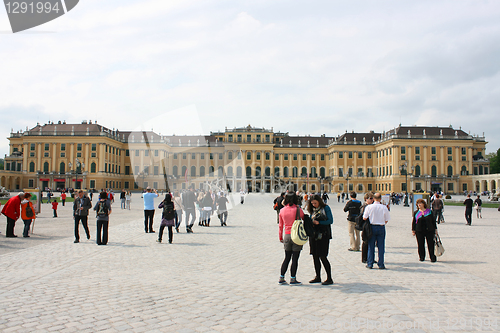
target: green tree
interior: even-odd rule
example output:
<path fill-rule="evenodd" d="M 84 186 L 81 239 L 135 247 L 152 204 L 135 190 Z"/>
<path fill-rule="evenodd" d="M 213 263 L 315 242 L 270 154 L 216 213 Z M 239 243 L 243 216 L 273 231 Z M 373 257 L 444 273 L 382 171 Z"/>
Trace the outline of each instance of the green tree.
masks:
<path fill-rule="evenodd" d="M 500 148 L 499 148 L 496 153 L 491 153 L 487 155 L 487 158 L 489 158 L 490 164 L 490 172 L 491 174 L 500 173 Z"/>

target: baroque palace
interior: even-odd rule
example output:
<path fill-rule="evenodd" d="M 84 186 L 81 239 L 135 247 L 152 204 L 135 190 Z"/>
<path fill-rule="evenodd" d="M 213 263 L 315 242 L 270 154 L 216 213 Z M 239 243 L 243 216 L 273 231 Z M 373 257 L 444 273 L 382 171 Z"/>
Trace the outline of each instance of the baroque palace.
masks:
<path fill-rule="evenodd" d="M 68 124 L 64 122 L 40 124 L 31 129 L 10 134 L 10 153 L 5 157 L 4 170 L 0 170 L 0 184 L 10 190 L 37 188 L 71 188 L 98 189 L 103 188 L 141 190 L 148 186 L 159 189 L 170 190 L 183 189 L 192 184 L 198 189 L 214 185 L 234 191 L 245 189 L 251 192 L 268 192 L 281 191 L 288 185 L 296 190 L 313 192 L 364 191 L 394 192 L 440 190 L 450 194 L 479 189 L 479 185 L 473 183 L 473 175 L 489 174 L 489 162 L 484 158 L 486 141 L 484 137 L 470 135 L 460 129 L 441 127 L 399 126 L 387 132 L 349 133 L 333 137 L 291 136 L 287 133 L 275 132 L 271 129 L 248 127 L 227 129 L 223 132 L 212 132 L 206 136 L 161 136 L 153 132 L 124 132 L 107 128 L 91 121 L 84 121 L 80 124 Z"/>

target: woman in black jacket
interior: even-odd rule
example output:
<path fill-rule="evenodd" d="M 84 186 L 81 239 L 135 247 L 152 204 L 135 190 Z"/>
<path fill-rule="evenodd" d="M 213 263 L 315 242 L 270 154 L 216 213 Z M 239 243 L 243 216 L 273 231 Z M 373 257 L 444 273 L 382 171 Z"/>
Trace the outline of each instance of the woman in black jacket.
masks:
<path fill-rule="evenodd" d="M 425 241 L 427 240 L 428 249 L 431 262 L 436 262 L 436 257 L 434 253 L 434 235 L 437 234 L 437 228 L 436 221 L 433 217 L 431 209 L 427 208 L 427 204 L 425 200 L 419 198 L 416 202 L 418 209 L 414 212 L 413 216 L 412 227 L 412 234 L 416 236 L 418 247 L 418 252 L 420 261 L 425 261 Z"/>

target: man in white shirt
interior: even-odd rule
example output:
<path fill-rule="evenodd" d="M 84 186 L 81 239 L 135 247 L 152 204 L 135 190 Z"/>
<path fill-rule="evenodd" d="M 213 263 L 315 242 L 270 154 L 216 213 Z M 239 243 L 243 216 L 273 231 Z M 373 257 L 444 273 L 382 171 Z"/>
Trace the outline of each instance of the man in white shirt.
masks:
<path fill-rule="evenodd" d="M 372 237 L 368 241 L 368 245 L 367 268 L 371 269 L 373 268 L 374 260 L 375 242 L 377 243 L 379 259 L 377 263 L 380 269 L 385 269 L 384 259 L 385 247 L 385 234 L 386 236 L 385 225 L 390 219 L 390 215 L 387 207 L 381 203 L 381 193 L 375 193 L 374 198 L 374 203 L 366 207 L 363 214 L 363 219 L 365 220 L 369 219 L 373 233 Z"/>

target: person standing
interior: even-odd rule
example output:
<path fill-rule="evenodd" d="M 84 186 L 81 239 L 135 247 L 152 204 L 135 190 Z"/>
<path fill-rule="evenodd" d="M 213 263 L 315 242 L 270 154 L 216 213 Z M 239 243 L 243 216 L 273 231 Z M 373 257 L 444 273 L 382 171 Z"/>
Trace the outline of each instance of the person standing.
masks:
<path fill-rule="evenodd" d="M 439 224 L 441 222 L 442 218 L 443 201 L 440 199 L 440 195 L 436 193 L 435 196 L 435 197 L 431 204 L 433 217 L 435 221 Z"/>
<path fill-rule="evenodd" d="M 227 223 L 227 218 L 228 214 L 227 207 L 228 200 L 224 193 L 221 193 L 219 198 L 217 199 L 218 213 L 221 224 L 221 226 L 227 226 L 226 221 Z"/>
<path fill-rule="evenodd" d="M 159 204 L 158 208 L 162 209 L 162 218 L 158 237 L 157 242 L 162 243 L 162 238 L 163 232 L 165 227 L 169 227 L 168 228 L 169 243 L 172 243 L 173 239 L 173 227 L 175 224 L 174 220 L 175 216 L 175 206 L 172 200 L 170 193 L 167 193 L 164 200 Z"/>
<path fill-rule="evenodd" d="M 26 237 L 30 237 L 29 235 L 29 231 L 32 221 L 32 220 L 36 219 L 35 211 L 33 207 L 31 200 L 30 202 L 31 194 L 31 193 L 26 192 L 28 193 L 24 193 L 24 198 L 21 202 L 21 219 L 23 220 L 24 224 L 23 237 L 28 238 Z"/>
<path fill-rule="evenodd" d="M 284 260 L 281 266 L 281 274 L 279 280 L 279 284 L 286 284 L 285 276 L 290 260 L 292 261 L 291 270 L 291 276 L 290 285 L 300 285 L 301 283 L 296 278 L 296 272 L 297 274 L 299 256 L 303 246 L 294 243 L 291 238 L 291 230 L 294 222 L 299 215 L 302 220 L 304 216 L 303 210 L 299 206 L 297 196 L 294 192 L 289 192 L 285 197 L 283 209 L 280 211 L 279 232 L 279 240 L 284 244 L 285 256 Z"/>
<path fill-rule="evenodd" d="M 362 205 L 360 201 L 356 199 L 357 195 L 353 190 L 350 194 L 351 198 L 346 204 L 344 208 L 344 212 L 348 212 L 347 221 L 348 219 L 348 228 L 350 239 L 350 244 L 349 251 L 360 251 L 360 231 L 355 228 L 356 224 L 356 219 L 359 215 L 361 206 Z"/>
<path fill-rule="evenodd" d="M 67 196 L 65 192 L 62 192 L 61 195 L 61 200 L 63 208 L 65 206 L 66 196 Z"/>
<path fill-rule="evenodd" d="M 374 261 L 375 243 L 377 243 L 378 251 L 378 260 L 377 264 L 380 269 L 385 269 L 384 257 L 385 251 L 385 239 L 386 233 L 385 226 L 390 219 L 390 215 L 386 205 L 381 204 L 381 193 L 375 193 L 374 198 L 374 203 L 366 207 L 363 214 L 363 220 L 369 220 L 374 235 L 369 239 L 368 244 L 367 268 L 372 269 L 373 267 Z"/>
<path fill-rule="evenodd" d="M 120 193 L 121 209 L 126 209 L 126 194 L 125 189 L 122 189 L 121 193 Z"/>
<path fill-rule="evenodd" d="M 326 206 L 328 199 L 329 201 L 329 197 L 327 193 L 325 192 L 327 191 L 324 191 L 322 197 L 322 199 Z"/>
<path fill-rule="evenodd" d="M 199 207 L 203 207 L 202 215 L 203 213 L 202 225 L 208 227 L 210 226 L 211 216 L 213 205 L 213 200 L 210 191 L 207 191 Z"/>
<path fill-rule="evenodd" d="M 57 213 L 58 203 L 56 199 L 55 198 L 52 202 L 53 216 L 55 218 L 57 217 Z"/>
<path fill-rule="evenodd" d="M 480 195 L 478 195 L 476 199 L 474 201 L 474 207 L 476 211 L 477 215 L 477 218 L 482 218 L 482 200 L 480 199 Z"/>
<path fill-rule="evenodd" d="M 7 220 L 6 233 L 6 237 L 10 238 L 18 236 L 14 234 L 15 223 L 20 216 L 20 211 L 21 203 L 24 198 L 25 194 L 20 192 L 19 194 L 9 199 L 2 209 L 2 214 L 6 216 Z"/>
<path fill-rule="evenodd" d="M 126 207 L 129 211 L 131 208 L 131 192 L 129 191 L 127 191 L 125 196 L 126 202 Z"/>
<path fill-rule="evenodd" d="M 173 200 L 175 211 L 175 228 L 177 233 L 179 233 L 179 227 L 182 221 L 182 213 L 183 209 L 182 200 L 180 196 L 179 191 L 175 191 L 174 194 L 174 200 Z"/>
<path fill-rule="evenodd" d="M 337 195 L 338 203 L 340 203 L 341 196 L 340 192 L 337 192 Z"/>
<path fill-rule="evenodd" d="M 434 253 L 434 238 L 437 233 L 437 228 L 436 221 L 433 216 L 431 209 L 428 209 L 426 201 L 422 199 L 418 199 L 416 202 L 418 209 L 414 212 L 413 216 L 412 227 L 412 234 L 416 237 L 418 248 L 419 260 L 424 262 L 425 258 L 425 241 L 427 241 L 429 256 L 432 262 L 436 262 L 436 257 Z"/>
<path fill-rule="evenodd" d="M 365 201 L 360 210 L 360 214 L 357 219 L 357 223 L 356 228 L 357 230 L 362 231 L 365 223 L 369 223 L 369 220 L 364 220 L 363 217 L 364 211 L 366 207 L 374 202 L 373 197 L 373 193 L 371 192 L 367 192 L 364 196 L 364 201 Z M 363 234 L 363 232 L 361 232 L 362 243 L 361 248 L 361 259 L 362 263 L 367 263 L 368 245 L 368 240 Z"/>
<path fill-rule="evenodd" d="M 472 218 L 473 201 L 472 201 L 470 193 L 469 195 L 468 193 L 467 198 L 463 203 L 466 207 L 465 209 L 465 213 L 466 225 L 467 225 L 471 226 Z"/>
<path fill-rule="evenodd" d="M 81 221 L 85 231 L 88 241 L 90 238 L 90 234 L 88 226 L 88 212 L 92 207 L 90 199 L 85 195 L 83 190 L 79 190 L 78 195 L 74 201 L 73 207 L 74 227 L 74 232 L 75 238 L 74 243 L 79 243 L 79 225 Z"/>
<path fill-rule="evenodd" d="M 333 216 L 330 207 L 324 203 L 319 195 L 315 194 L 310 197 L 307 209 L 311 217 L 314 229 L 314 236 L 309 238 L 310 249 L 310 253 L 313 257 L 313 261 L 316 274 L 314 279 L 310 280 L 309 283 L 322 283 L 322 285 L 330 285 L 334 283 L 332 278 L 331 269 L 331 265 L 327 258 L 329 250 L 329 244 L 332 237 L 331 225 L 333 224 Z M 328 278 L 322 282 L 321 279 L 321 263 L 322 263 Z"/>
<path fill-rule="evenodd" d="M 182 204 L 184 208 L 185 212 L 185 218 L 186 232 L 189 233 L 193 233 L 192 228 L 195 222 L 196 218 L 196 209 L 195 204 L 196 200 L 196 196 L 194 192 L 194 187 L 195 186 L 191 185 L 188 191 L 182 194 Z M 190 218 L 191 216 L 191 221 L 189 220 Z"/>
<path fill-rule="evenodd" d="M 106 192 L 104 191 L 99 194 L 99 199 L 94 207 L 94 211 L 96 211 L 97 224 L 96 239 L 96 245 L 106 245 L 108 241 L 109 216 L 112 212 L 111 203 Z"/>
<path fill-rule="evenodd" d="M 245 192 L 242 188 L 240 191 L 240 199 L 242 205 L 244 203 L 245 193 Z"/>
<path fill-rule="evenodd" d="M 91 191 L 90 189 L 90 195 L 89 193 L 90 201 L 92 201 L 93 197 L 93 190 L 94 192 L 93 188 Z"/>
<path fill-rule="evenodd" d="M 274 210 L 276 210 L 277 214 L 277 222 L 279 225 L 279 215 L 280 211 L 283 207 L 283 201 L 285 196 L 285 192 L 282 192 L 278 197 L 274 199 L 273 204 Z"/>
<path fill-rule="evenodd" d="M 148 233 L 154 233 L 153 227 L 154 211 L 155 213 L 154 200 L 157 196 L 158 198 L 158 192 L 154 189 L 152 189 L 148 186 L 146 189 L 146 193 L 143 194 L 144 208 L 144 222 L 145 232 Z"/>

